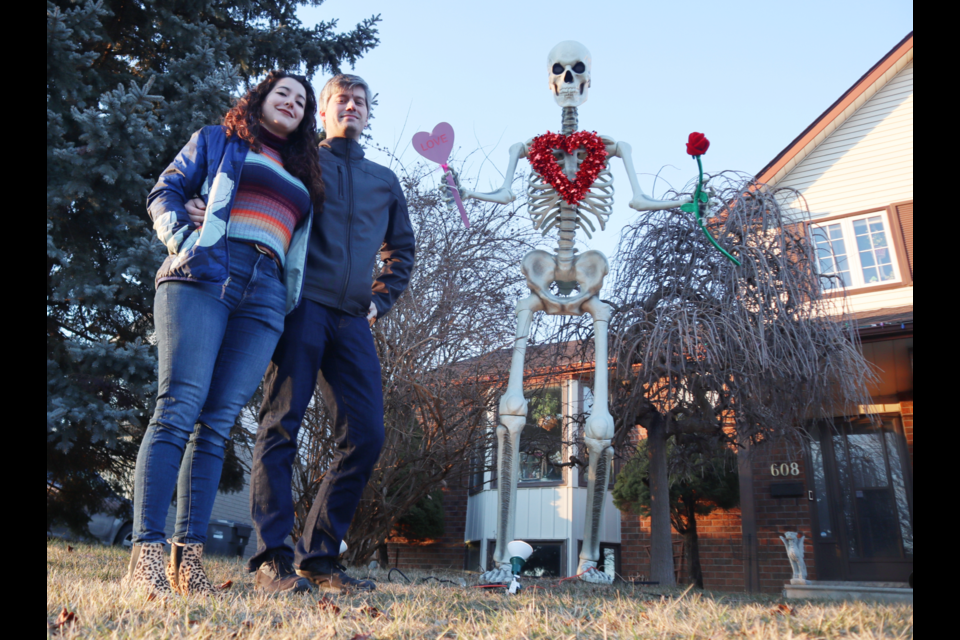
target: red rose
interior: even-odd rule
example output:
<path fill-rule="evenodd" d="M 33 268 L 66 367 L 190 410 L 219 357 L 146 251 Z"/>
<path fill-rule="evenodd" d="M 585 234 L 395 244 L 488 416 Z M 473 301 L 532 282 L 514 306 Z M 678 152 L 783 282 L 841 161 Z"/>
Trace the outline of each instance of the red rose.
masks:
<path fill-rule="evenodd" d="M 696 156 L 703 155 L 708 150 L 710 143 L 703 133 L 694 132 L 689 135 L 687 146 L 687 153 L 692 156 Z"/>

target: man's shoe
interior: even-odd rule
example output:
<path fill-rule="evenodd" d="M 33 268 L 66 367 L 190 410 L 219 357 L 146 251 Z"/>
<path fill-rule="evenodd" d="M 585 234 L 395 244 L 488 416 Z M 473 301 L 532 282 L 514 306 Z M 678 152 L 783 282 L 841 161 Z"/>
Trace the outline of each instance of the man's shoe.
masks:
<path fill-rule="evenodd" d="M 375 582 L 368 580 L 360 580 L 350 577 L 345 571 L 345 567 L 336 563 L 331 563 L 329 571 L 315 570 L 309 567 L 302 567 L 295 572 L 311 582 L 321 591 L 372 591 L 376 590 Z"/>
<path fill-rule="evenodd" d="M 290 560 L 281 556 L 276 556 L 270 560 L 260 565 L 256 572 L 255 583 L 255 588 L 269 593 L 302 593 L 310 590 L 310 584 L 308 580 L 297 575 L 293 570 Z"/>

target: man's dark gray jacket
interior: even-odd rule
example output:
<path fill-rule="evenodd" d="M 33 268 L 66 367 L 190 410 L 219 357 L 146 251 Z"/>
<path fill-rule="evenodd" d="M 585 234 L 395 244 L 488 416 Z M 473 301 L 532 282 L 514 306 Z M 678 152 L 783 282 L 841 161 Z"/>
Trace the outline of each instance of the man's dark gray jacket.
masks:
<path fill-rule="evenodd" d="M 353 139 L 333 138 L 321 142 L 319 154 L 325 189 L 324 207 L 314 214 L 313 228 L 309 242 L 303 297 L 351 315 L 366 315 L 372 298 L 380 317 L 387 313 L 408 284 L 415 257 L 415 240 L 404 196 L 396 175 L 387 168 L 366 159 L 360 145 Z M 375 281 L 373 276 L 378 251 L 384 265 Z"/>

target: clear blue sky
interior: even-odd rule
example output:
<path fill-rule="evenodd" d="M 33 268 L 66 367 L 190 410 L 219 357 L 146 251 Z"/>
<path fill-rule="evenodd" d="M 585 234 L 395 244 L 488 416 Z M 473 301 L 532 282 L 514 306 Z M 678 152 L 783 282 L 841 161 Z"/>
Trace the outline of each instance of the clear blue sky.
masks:
<path fill-rule="evenodd" d="M 455 159 L 467 159 L 464 175 L 482 191 L 499 187 L 506 166 L 508 146 L 560 127 L 560 112 L 547 87 L 546 55 L 556 43 L 568 39 L 580 41 L 593 55 L 593 81 L 588 101 L 579 109 L 580 127 L 630 142 L 641 185 L 648 195 L 660 195 L 668 182 L 679 189 L 695 175 L 696 165 L 683 151 L 688 132 L 703 131 L 713 143 L 704 159 L 707 172 L 733 168 L 755 174 L 913 28 L 913 3 L 907 1 L 705 2 L 621 2 L 604 0 L 533 2 L 521 0 L 440 1 L 328 0 L 321 6 L 300 11 L 304 25 L 337 18 L 340 30 L 347 30 L 364 18 L 380 13 L 380 45 L 360 60 L 352 71 L 364 77 L 379 96 L 371 133 L 375 142 L 396 149 L 406 165 L 422 160 L 409 146 L 412 135 L 445 120 L 453 125 L 457 140 Z M 618 200 L 607 231 L 590 242 L 578 235 L 578 247 L 601 249 L 612 259 L 620 228 L 637 214 L 626 206 L 631 192 L 619 160 L 613 160 Z M 327 78 L 318 74 L 313 80 L 318 91 Z M 374 152 L 371 159 L 386 162 Z M 658 170 L 662 181 L 653 184 Z"/>

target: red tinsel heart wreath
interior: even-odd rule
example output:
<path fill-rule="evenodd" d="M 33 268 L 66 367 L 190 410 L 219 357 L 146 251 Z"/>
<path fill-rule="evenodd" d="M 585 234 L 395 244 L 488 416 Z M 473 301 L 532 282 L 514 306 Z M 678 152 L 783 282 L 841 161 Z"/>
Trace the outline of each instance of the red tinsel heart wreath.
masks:
<path fill-rule="evenodd" d="M 578 131 L 568 136 L 548 131 L 546 134 L 535 137 L 528 148 L 528 160 L 535 171 L 558 191 L 561 197 L 571 205 L 577 205 L 583 198 L 605 165 L 605 158 L 608 154 L 600 137 L 594 132 Z M 570 181 L 563 172 L 551 150 L 558 149 L 571 154 L 582 147 L 587 151 L 587 155 L 579 167 L 575 181 Z"/>

